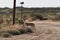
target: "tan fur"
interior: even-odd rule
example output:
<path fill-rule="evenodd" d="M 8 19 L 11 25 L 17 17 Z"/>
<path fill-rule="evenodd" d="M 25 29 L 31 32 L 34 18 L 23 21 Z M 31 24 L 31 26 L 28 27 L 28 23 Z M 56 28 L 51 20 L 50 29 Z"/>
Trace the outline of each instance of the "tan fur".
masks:
<path fill-rule="evenodd" d="M 25 23 L 25 27 L 28 28 L 30 28 L 34 33 L 36 31 L 35 26 L 35 24 L 33 23 Z"/>
<path fill-rule="evenodd" d="M 33 23 L 25 23 L 26 26 L 31 26 L 35 27 L 35 24 Z"/>

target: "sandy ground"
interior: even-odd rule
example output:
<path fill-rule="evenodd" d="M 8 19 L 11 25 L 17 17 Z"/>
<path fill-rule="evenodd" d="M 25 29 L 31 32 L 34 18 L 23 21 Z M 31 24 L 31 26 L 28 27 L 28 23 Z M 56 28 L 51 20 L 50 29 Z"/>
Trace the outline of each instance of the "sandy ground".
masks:
<path fill-rule="evenodd" d="M 33 21 L 34 25 L 35 23 L 36 32 L 34 33 L 29 34 L 25 34 L 13 36 L 9 38 L 4 38 L 0 37 L 0 40 L 60 40 L 60 22 L 56 21 L 58 22 L 50 21 Z"/>

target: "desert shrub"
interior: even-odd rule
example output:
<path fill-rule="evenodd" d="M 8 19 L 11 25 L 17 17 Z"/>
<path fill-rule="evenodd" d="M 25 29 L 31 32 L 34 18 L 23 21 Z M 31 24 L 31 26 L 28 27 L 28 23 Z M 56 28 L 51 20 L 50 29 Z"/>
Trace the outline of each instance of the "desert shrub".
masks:
<path fill-rule="evenodd" d="M 44 18 L 44 20 L 48 20 L 48 18 Z"/>
<path fill-rule="evenodd" d="M 0 13 L 0 24 L 3 23 L 2 15 Z"/>
<path fill-rule="evenodd" d="M 6 19 L 6 23 L 9 24 L 10 22 L 10 20 Z"/>
<path fill-rule="evenodd" d="M 36 17 L 32 17 L 33 22 L 35 19 L 36 21 Z"/>
<path fill-rule="evenodd" d="M 21 32 L 17 30 L 10 30 L 6 32 L 10 33 L 12 35 L 17 35 L 21 34 Z"/>
<path fill-rule="evenodd" d="M 7 18 L 6 21 L 7 24 L 11 24 L 11 20 L 12 22 L 11 18 Z"/>
<path fill-rule="evenodd" d="M 27 19 L 27 15 L 24 15 L 23 18 L 25 21 Z"/>
<path fill-rule="evenodd" d="M 26 28 L 18 30 L 22 33 L 21 34 L 29 33 L 33 33 L 33 30 L 30 28 Z"/>
<path fill-rule="evenodd" d="M 30 28 L 21 28 L 23 29 L 12 30 L 0 31 L 0 36 L 4 37 L 8 37 L 13 35 L 17 35 L 29 33 L 33 33 L 33 30 Z"/>
<path fill-rule="evenodd" d="M 16 23 L 18 23 L 18 21 L 19 17 L 17 16 L 15 16 Z"/>
<path fill-rule="evenodd" d="M 55 18 L 55 20 L 60 20 L 60 15 L 56 15 Z"/>
<path fill-rule="evenodd" d="M 10 15 L 8 14 L 6 14 L 6 18 L 10 18 Z"/>
<path fill-rule="evenodd" d="M 18 20 L 18 17 L 16 15 L 15 20 Z"/>
<path fill-rule="evenodd" d="M 51 16 L 50 19 L 54 21 L 59 21 L 60 19 L 60 15 L 53 15 L 55 16 Z"/>
<path fill-rule="evenodd" d="M 4 20 L 0 19 L 0 24 L 4 22 L 2 21 Z"/>
<path fill-rule="evenodd" d="M 1 30 L 1 25 L 0 28 Z"/>
<path fill-rule="evenodd" d="M 18 35 L 22 33 L 18 30 L 8 30 L 6 31 L 0 31 L 0 35 L 3 33 L 8 33 L 12 35 Z"/>
<path fill-rule="evenodd" d="M 2 26 L 0 23 L 0 28 L 1 30 Z"/>
<path fill-rule="evenodd" d="M 0 31 L 0 37 L 2 33 L 6 31 Z"/>
<path fill-rule="evenodd" d="M 40 15 L 36 15 L 36 19 L 44 20 L 44 17 Z"/>
<path fill-rule="evenodd" d="M 10 33 L 4 32 L 0 35 L 3 37 L 10 37 L 12 35 L 8 34 Z"/>
<path fill-rule="evenodd" d="M 24 24 L 24 20 L 18 20 L 19 24 Z"/>
<path fill-rule="evenodd" d="M 31 14 L 32 19 L 35 20 L 35 19 L 44 20 L 44 17 L 42 15 L 38 14 Z"/>
<path fill-rule="evenodd" d="M 21 34 L 25 34 L 26 33 L 25 29 L 20 29 L 19 32 L 20 30 Z"/>

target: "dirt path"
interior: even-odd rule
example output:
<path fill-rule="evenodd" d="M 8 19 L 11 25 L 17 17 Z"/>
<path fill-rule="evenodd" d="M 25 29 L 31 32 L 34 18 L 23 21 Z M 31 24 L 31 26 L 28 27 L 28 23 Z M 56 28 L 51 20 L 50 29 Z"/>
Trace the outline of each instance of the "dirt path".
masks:
<path fill-rule="evenodd" d="M 10 38 L 0 38 L 0 40 L 60 40 L 60 27 L 59 29 L 60 25 L 60 22 L 56 22 L 48 21 L 36 21 L 32 22 L 35 23 L 36 28 L 37 32 L 34 36 L 34 33 L 30 34 L 25 34 L 13 36 Z"/>

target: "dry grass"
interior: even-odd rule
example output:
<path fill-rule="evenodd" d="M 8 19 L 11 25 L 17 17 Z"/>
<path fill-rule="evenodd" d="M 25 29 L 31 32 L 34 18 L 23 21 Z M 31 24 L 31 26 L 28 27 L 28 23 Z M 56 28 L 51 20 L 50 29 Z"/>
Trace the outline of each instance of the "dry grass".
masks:
<path fill-rule="evenodd" d="M 17 25 L 8 25 L 2 26 L 0 30 L 15 30 L 23 28 L 21 25 L 15 24 Z"/>
<path fill-rule="evenodd" d="M 40 21 L 40 22 L 37 22 L 35 21 L 35 24 L 36 24 L 36 32 L 31 34 L 23 34 L 23 35 L 12 36 L 12 38 L 8 38 L 8 39 L 7 38 L 1 38 L 2 40 L 5 40 L 6 39 L 6 40 L 60 40 L 60 26 L 54 26 L 54 25 L 60 25 L 60 22 L 52 22 L 52 21 Z M 18 27 L 17 30 L 20 26 L 18 24 L 10 28 L 15 28 Z M 39 25 L 43 24 L 42 26 L 37 26 L 37 24 L 36 23 L 40 23 Z M 46 26 L 45 27 L 43 25 L 48 25 L 49 24 L 49 26 Z M 52 25 L 53 25 L 53 26 Z M 19 26 L 19 27 L 18 27 Z M 27 37 L 28 36 L 28 37 Z"/>
<path fill-rule="evenodd" d="M 7 39 L 7 38 L 4 39 L 10 40 L 10 39 L 13 40 L 60 40 L 60 27 L 56 26 L 58 27 L 46 27 L 36 26 L 36 32 L 32 34 L 25 34 L 17 36 L 15 36 L 11 38 Z M 3 40 L 4 38 L 1 39 Z M 27 36 L 28 36 L 28 37 L 27 38 Z"/>

